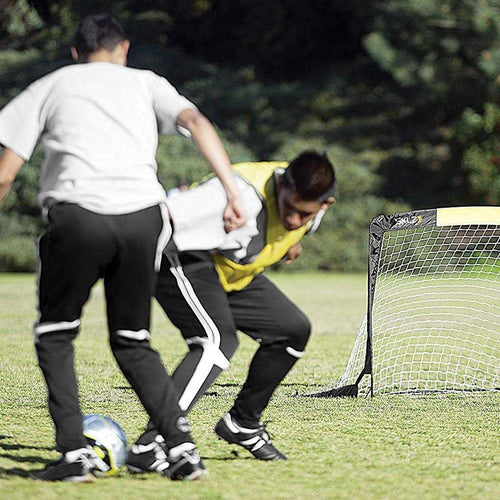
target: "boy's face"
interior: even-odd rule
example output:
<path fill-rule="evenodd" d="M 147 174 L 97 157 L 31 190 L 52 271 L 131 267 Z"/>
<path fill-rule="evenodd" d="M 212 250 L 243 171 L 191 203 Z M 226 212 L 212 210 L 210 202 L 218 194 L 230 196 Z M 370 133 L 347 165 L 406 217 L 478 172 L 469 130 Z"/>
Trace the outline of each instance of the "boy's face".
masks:
<path fill-rule="evenodd" d="M 283 178 L 280 178 L 278 183 L 277 200 L 278 210 L 282 223 L 286 230 L 290 231 L 295 230 L 303 226 L 313 219 L 321 209 L 326 210 L 334 201 L 333 196 L 323 202 L 304 200 L 291 188 L 287 185 Z"/>

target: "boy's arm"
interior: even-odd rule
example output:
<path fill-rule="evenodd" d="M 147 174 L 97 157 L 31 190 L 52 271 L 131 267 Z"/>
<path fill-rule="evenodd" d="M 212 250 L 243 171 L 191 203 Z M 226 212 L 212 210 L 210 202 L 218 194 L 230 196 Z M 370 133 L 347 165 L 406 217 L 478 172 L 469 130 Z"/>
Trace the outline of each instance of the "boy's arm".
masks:
<path fill-rule="evenodd" d="M 5 198 L 17 174 L 24 162 L 24 159 L 8 148 L 5 147 L 0 157 L 0 203 Z"/>
<path fill-rule="evenodd" d="M 167 203 L 173 227 L 173 239 L 179 251 L 208 250 L 214 250 L 220 248 L 241 248 L 249 233 L 253 233 L 256 226 L 256 218 L 262 209 L 262 201 L 252 186 L 239 177 L 235 176 L 236 183 L 241 195 L 246 212 L 247 219 L 244 225 L 228 234 L 224 229 L 224 224 L 222 216 L 227 202 L 225 192 L 219 179 L 215 177 L 208 180 L 194 188 L 167 198 Z"/>
<path fill-rule="evenodd" d="M 226 231 L 231 231 L 241 226 L 245 223 L 246 217 L 242 202 L 240 193 L 236 185 L 231 165 L 225 149 L 215 129 L 209 120 L 201 112 L 191 109 L 185 109 L 179 113 L 177 120 L 177 124 L 189 130 L 196 145 L 220 180 L 227 197 L 227 205 L 224 211 L 223 217 L 224 221 L 224 227 Z"/>

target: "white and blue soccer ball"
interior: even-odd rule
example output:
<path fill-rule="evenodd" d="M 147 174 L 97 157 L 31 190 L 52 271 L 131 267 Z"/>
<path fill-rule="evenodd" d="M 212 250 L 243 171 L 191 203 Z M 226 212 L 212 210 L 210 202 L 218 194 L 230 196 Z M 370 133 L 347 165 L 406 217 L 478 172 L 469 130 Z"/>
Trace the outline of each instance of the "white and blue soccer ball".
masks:
<path fill-rule="evenodd" d="M 109 476 L 116 475 L 125 464 L 127 455 L 127 441 L 124 433 L 119 424 L 109 417 L 97 414 L 89 414 L 83 416 L 83 434 L 98 457 L 96 463 L 97 469 L 93 471 L 96 475 Z"/>

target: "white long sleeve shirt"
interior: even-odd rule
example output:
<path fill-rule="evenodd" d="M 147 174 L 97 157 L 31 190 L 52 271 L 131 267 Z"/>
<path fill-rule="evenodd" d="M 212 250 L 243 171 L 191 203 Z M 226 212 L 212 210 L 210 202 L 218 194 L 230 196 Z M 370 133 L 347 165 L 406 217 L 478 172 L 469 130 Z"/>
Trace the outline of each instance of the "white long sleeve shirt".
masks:
<path fill-rule="evenodd" d="M 244 263 L 251 262 L 255 259 L 266 243 L 267 229 L 267 215 L 264 201 L 251 184 L 236 174 L 235 179 L 240 192 L 247 220 L 243 226 L 228 233 L 224 232 L 223 213 L 227 203 L 226 195 L 220 182 L 217 178 L 213 178 L 188 191 L 167 198 L 167 204 L 174 229 L 172 238 L 177 251 L 214 251 L 222 253 L 235 262 Z M 311 223 L 308 233 L 316 232 L 325 211 L 320 210 Z M 278 176 L 283 175 L 284 169 L 277 169 L 274 173 L 274 181 L 276 186 Z"/>

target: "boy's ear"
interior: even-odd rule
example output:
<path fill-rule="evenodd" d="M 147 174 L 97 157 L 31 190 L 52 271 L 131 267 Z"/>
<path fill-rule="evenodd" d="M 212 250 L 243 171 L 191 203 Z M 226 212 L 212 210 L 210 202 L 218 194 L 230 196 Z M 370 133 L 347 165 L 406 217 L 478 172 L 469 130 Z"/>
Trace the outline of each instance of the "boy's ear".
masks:
<path fill-rule="evenodd" d="M 79 62 L 79 57 L 78 52 L 76 48 L 72 46 L 70 49 L 71 54 L 72 58 L 75 62 Z"/>
<path fill-rule="evenodd" d="M 323 210 L 327 210 L 329 206 L 330 206 L 336 202 L 336 199 L 332 196 L 331 196 L 325 200 L 321 205 L 321 209 Z"/>
<path fill-rule="evenodd" d="M 128 40 L 122 40 L 124 41 L 120 42 L 120 48 L 122 52 L 122 54 L 126 57 L 128 54 L 130 47 L 130 41 Z"/>
<path fill-rule="evenodd" d="M 286 182 L 283 175 L 282 175 L 278 177 L 277 187 L 280 192 L 286 185 Z"/>

